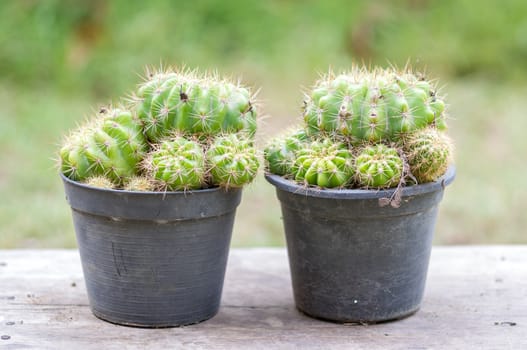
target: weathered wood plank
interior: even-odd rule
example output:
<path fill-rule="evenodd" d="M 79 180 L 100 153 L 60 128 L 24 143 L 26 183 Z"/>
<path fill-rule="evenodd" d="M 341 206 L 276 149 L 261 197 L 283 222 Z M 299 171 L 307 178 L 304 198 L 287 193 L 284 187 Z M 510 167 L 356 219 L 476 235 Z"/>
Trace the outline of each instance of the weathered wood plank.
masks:
<path fill-rule="evenodd" d="M 527 349 L 527 246 L 496 246 L 492 247 L 436 247 L 433 251 L 424 303 L 418 313 L 404 320 L 375 325 L 341 325 L 310 319 L 294 309 L 285 249 L 235 249 L 231 251 L 221 310 L 216 317 L 200 324 L 186 327 L 167 329 L 140 329 L 113 325 L 95 318 L 89 310 L 78 253 L 73 251 L 0 251 L 0 349 L 77 349 L 201 348 L 299 349 L 316 348 L 348 349 L 353 348 L 384 349 Z"/>

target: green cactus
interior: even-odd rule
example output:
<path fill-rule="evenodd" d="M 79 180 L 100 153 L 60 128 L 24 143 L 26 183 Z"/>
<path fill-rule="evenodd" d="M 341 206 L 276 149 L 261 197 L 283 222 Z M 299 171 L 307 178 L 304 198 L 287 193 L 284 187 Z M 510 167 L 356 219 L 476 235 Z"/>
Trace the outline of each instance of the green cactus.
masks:
<path fill-rule="evenodd" d="M 243 131 L 252 137 L 256 130 L 256 113 L 249 90 L 241 86 L 219 78 L 215 76 L 199 76 L 192 71 L 168 71 L 155 74 L 148 80 L 141 85 L 135 95 L 137 114 L 143 122 L 146 136 L 152 142 L 156 142 L 175 131 L 189 134 L 211 136 L 223 133 L 231 133 Z"/>
<path fill-rule="evenodd" d="M 206 154 L 207 161 L 210 172 L 211 180 L 213 185 L 227 188 L 232 187 L 240 187 L 251 182 L 256 175 L 259 165 L 259 163 L 254 146 L 252 144 L 252 140 L 242 135 L 232 134 L 216 137 Z"/>
<path fill-rule="evenodd" d="M 353 156 L 350 150 L 348 150 L 344 144 L 328 139 L 324 139 L 319 141 L 314 141 L 305 148 L 298 151 L 296 159 L 293 166 L 293 171 L 295 175 L 295 180 L 306 184 L 325 188 L 344 187 L 350 182 L 354 174 L 353 163 Z"/>
<path fill-rule="evenodd" d="M 360 187 L 373 188 L 390 188 L 398 185 L 403 174 L 403 161 L 399 155 L 397 150 L 382 144 L 367 145 L 360 151 L 355 160 L 356 176 L 357 183 Z"/>
<path fill-rule="evenodd" d="M 205 182 L 205 159 L 202 147 L 197 141 L 190 140 L 181 136 L 175 136 L 156 145 L 153 151 L 145 158 L 144 165 L 145 170 L 161 190 L 168 190 L 173 191 L 198 189 L 202 187 Z"/>
<path fill-rule="evenodd" d="M 434 181 L 445 173 L 450 162 L 452 154 L 452 143 L 449 137 L 445 134 L 433 128 L 426 128 L 409 135 L 403 142 L 403 148 L 407 158 L 411 173 L 417 179 L 418 183 L 422 183 Z"/>
<path fill-rule="evenodd" d="M 336 76 L 329 74 L 317 83 L 310 94 L 306 96 L 304 108 L 304 119 L 307 125 L 308 134 L 316 134 L 339 135 L 348 139 L 354 143 L 365 141 L 376 142 L 394 140 L 398 139 L 401 135 L 432 125 L 442 129 L 446 128 L 444 112 L 444 103 L 431 83 L 408 71 L 398 72 L 392 69 L 367 71 L 367 69 L 355 67 L 348 73 Z"/>
<path fill-rule="evenodd" d="M 308 137 L 305 130 L 297 130 L 282 137 L 276 138 L 264 149 L 264 158 L 266 162 L 266 167 L 269 172 L 279 175 L 292 175 L 292 165 L 294 164 L 296 157 L 296 152 L 303 147 L 304 143 L 308 142 Z"/>
<path fill-rule="evenodd" d="M 98 116 L 85 126 L 81 128 L 68 137 L 60 151 L 60 167 L 63 174 L 73 180 L 82 181 L 94 176 L 104 176 L 116 184 L 121 184 L 125 178 L 132 176 L 136 173 L 138 163 L 142 158 L 147 146 L 146 142 L 142 134 L 141 126 L 129 111 L 117 108 L 113 109 L 102 108 Z"/>

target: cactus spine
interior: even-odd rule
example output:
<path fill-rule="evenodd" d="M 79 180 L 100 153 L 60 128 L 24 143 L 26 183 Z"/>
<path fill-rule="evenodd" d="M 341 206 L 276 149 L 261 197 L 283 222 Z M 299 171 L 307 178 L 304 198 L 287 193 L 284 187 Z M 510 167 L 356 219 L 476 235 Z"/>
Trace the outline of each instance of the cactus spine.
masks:
<path fill-rule="evenodd" d="M 297 130 L 283 137 L 273 139 L 269 145 L 264 150 L 264 157 L 266 161 L 266 167 L 271 173 L 279 175 L 291 175 L 292 171 L 292 167 L 295 162 L 296 156 L 296 152 L 304 146 L 304 143 L 308 142 L 308 136 L 304 130 Z"/>

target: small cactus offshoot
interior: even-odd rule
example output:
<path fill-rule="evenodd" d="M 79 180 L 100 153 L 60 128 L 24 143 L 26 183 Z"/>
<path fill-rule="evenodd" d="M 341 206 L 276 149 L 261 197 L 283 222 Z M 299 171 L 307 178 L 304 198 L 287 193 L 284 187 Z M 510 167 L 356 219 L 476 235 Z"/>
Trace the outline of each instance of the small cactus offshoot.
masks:
<path fill-rule="evenodd" d="M 404 150 L 409 164 L 412 175 L 416 178 L 419 183 L 434 181 L 446 172 L 448 166 L 451 160 L 452 150 L 452 143 L 450 139 L 447 135 L 432 128 L 426 128 L 408 136 L 403 145 Z"/>
<path fill-rule="evenodd" d="M 353 164 L 353 157 L 351 151 L 346 148 L 343 144 L 327 139 L 319 141 L 314 141 L 307 147 L 298 151 L 295 163 L 293 167 L 294 177 L 296 181 L 324 188 L 328 188 L 343 187 L 349 183 L 354 173 Z"/>
<path fill-rule="evenodd" d="M 219 186 L 228 188 L 231 187 L 240 187 L 252 181 L 255 177 L 259 167 L 259 163 L 255 149 L 252 145 L 252 141 L 242 136 L 240 137 L 235 134 L 224 135 L 216 138 L 208 150 L 206 155 L 212 183 Z"/>
<path fill-rule="evenodd" d="M 172 191 L 198 189 L 205 183 L 205 157 L 201 145 L 197 142 L 179 136 L 172 139 L 163 141 L 147 156 L 145 163 L 145 170 L 158 185 L 163 190 L 168 190 Z"/>
<path fill-rule="evenodd" d="M 115 185 L 111 180 L 104 176 L 95 176 L 88 178 L 85 182 L 88 186 L 95 187 L 103 189 L 114 189 Z"/>
<path fill-rule="evenodd" d="M 273 174 L 282 175 L 290 175 L 292 170 L 291 168 L 295 161 L 296 157 L 295 152 L 304 147 L 304 143 L 308 143 L 308 136 L 304 130 L 299 130 L 280 138 L 275 138 L 264 150 L 264 156 L 268 170 Z"/>
<path fill-rule="evenodd" d="M 382 144 L 378 144 L 373 146 L 366 146 L 357 156 L 355 162 L 357 173 L 357 182 L 360 187 L 373 188 L 388 188 L 393 187 L 399 184 L 403 171 L 403 161 L 395 148 L 388 147 Z"/>
<path fill-rule="evenodd" d="M 152 181 L 149 177 L 145 176 L 134 176 L 130 178 L 129 178 L 126 183 L 123 190 L 130 191 L 147 192 L 156 190 L 155 189 L 155 187 Z"/>

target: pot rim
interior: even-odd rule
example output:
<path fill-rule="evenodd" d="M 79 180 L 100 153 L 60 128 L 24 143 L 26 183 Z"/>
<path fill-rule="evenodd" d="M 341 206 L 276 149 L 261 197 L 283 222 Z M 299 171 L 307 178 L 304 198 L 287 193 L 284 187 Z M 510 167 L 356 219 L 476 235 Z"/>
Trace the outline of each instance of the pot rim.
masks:
<path fill-rule="evenodd" d="M 398 188 L 383 189 L 379 190 L 357 189 L 326 189 L 311 187 L 305 187 L 291 180 L 287 179 L 281 176 L 265 172 L 265 179 L 280 190 L 300 195 L 321 198 L 346 199 L 369 199 L 390 198 Z M 401 195 L 404 197 L 418 195 L 442 190 L 448 185 L 452 183 L 455 178 L 456 172 L 456 166 L 450 165 L 444 175 L 435 181 L 411 186 L 403 187 Z"/>
<path fill-rule="evenodd" d="M 78 187 L 89 190 L 98 191 L 102 193 L 127 194 L 131 195 L 135 194 L 157 196 L 161 195 L 163 196 L 186 195 L 196 193 L 202 193 L 222 191 L 227 192 L 228 190 L 224 188 L 218 186 L 209 188 L 193 190 L 177 191 L 133 191 L 121 189 L 107 189 L 88 185 L 71 179 L 66 176 L 62 173 L 58 173 L 63 181 L 72 185 Z M 237 189 L 233 187 L 232 190 Z"/>
<path fill-rule="evenodd" d="M 236 209 L 241 200 L 242 188 L 232 188 L 226 189 L 219 187 L 201 190 L 161 192 L 146 192 L 106 189 L 94 187 L 72 180 L 61 174 L 64 186 L 67 201 L 72 209 L 79 212 L 120 219 L 157 221 L 158 222 L 199 219 L 224 215 Z"/>

